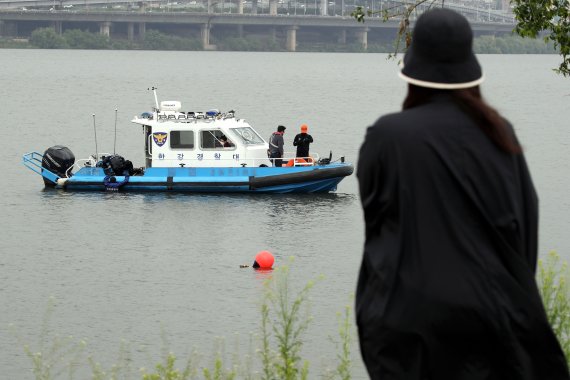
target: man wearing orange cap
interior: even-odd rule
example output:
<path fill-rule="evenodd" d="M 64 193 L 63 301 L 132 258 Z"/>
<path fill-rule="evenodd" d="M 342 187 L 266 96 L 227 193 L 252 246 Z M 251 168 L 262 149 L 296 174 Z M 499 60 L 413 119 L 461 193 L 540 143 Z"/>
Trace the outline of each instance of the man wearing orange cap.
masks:
<path fill-rule="evenodd" d="M 308 134 L 308 127 L 305 123 L 301 127 L 301 133 L 297 134 L 294 139 L 293 145 L 297 147 L 296 158 L 309 158 L 309 144 L 313 142 L 312 136 Z"/>

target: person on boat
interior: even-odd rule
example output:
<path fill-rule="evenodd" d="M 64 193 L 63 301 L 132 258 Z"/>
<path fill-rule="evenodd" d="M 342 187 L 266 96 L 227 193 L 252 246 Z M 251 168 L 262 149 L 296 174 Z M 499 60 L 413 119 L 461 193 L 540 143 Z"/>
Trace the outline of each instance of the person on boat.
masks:
<path fill-rule="evenodd" d="M 473 34 L 468 22 L 462 15 L 444 7 L 424 12 L 416 22 L 410 47 L 404 57 L 400 77 L 408 82 L 408 93 L 401 112 L 383 116 L 367 130 L 359 155 L 357 175 L 365 223 L 365 245 L 357 286 L 355 307 L 361 353 L 371 379 L 461 379 L 570 380 L 564 354 L 549 324 L 535 280 L 537 255 L 538 201 L 527 165 L 512 125 L 482 99 L 479 86 L 483 81 L 482 70 L 472 50 Z"/>
<path fill-rule="evenodd" d="M 232 144 L 230 143 L 225 135 L 222 135 L 219 139 L 222 147 L 227 148 L 232 147 Z"/>
<path fill-rule="evenodd" d="M 283 136 L 285 132 L 286 127 L 282 125 L 279 125 L 276 132 L 273 132 L 269 139 L 269 157 L 273 163 L 274 167 L 282 167 L 283 158 L 284 150 L 284 140 Z"/>
<path fill-rule="evenodd" d="M 302 158 L 306 159 L 309 158 L 309 144 L 313 143 L 313 139 L 311 135 L 307 133 L 308 131 L 308 127 L 306 124 L 302 124 L 300 130 L 301 128 L 301 133 L 297 134 L 294 139 L 293 145 L 297 147 L 296 156 L 298 158 Z"/>

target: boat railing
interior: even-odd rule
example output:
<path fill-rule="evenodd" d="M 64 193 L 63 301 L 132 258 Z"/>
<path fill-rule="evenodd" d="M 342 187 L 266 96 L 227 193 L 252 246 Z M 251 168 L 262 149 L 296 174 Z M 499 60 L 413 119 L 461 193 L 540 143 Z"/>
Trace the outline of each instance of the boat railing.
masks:
<path fill-rule="evenodd" d="M 307 157 L 296 157 L 296 152 L 284 152 L 283 159 L 282 157 L 283 162 L 283 166 L 313 166 L 318 163 L 320 159 L 320 155 L 317 153 L 312 153 Z"/>
<path fill-rule="evenodd" d="M 112 155 L 111 153 L 99 153 L 95 154 L 91 154 L 88 158 L 78 160 L 66 171 L 66 175 L 69 179 L 69 177 L 74 168 L 76 171 L 84 167 L 96 167 L 97 163 L 101 161 L 106 157 Z"/>
<path fill-rule="evenodd" d="M 167 164 L 154 167 L 237 167 L 236 162 L 243 167 L 258 167 L 263 165 L 270 166 L 274 159 L 268 158 L 256 158 L 242 159 L 230 158 L 208 159 L 204 158 L 199 160 L 193 159 L 188 162 L 188 160 L 170 159 L 167 158 L 159 160 L 152 160 L 156 163 L 163 162 Z M 311 157 L 295 157 L 295 152 L 285 152 L 284 156 L 282 159 L 282 164 L 284 167 L 301 166 L 312 166 L 317 165 L 321 157 L 316 153 L 309 156 Z"/>
<path fill-rule="evenodd" d="M 24 154 L 22 158 L 22 163 L 29 169 L 37 173 L 38 174 L 42 175 L 42 169 L 41 162 L 42 164 L 43 155 L 37 152 L 30 152 L 25 154 Z"/>
<path fill-rule="evenodd" d="M 212 110 L 204 112 L 199 112 L 169 111 L 161 111 L 156 113 L 156 117 L 157 121 L 162 122 L 167 121 L 176 122 L 193 121 L 200 120 L 209 121 L 232 118 L 235 118 L 235 111 L 231 110 L 226 112 L 220 112 L 216 110 Z M 152 119 L 152 115 L 146 118 Z"/>
<path fill-rule="evenodd" d="M 30 152 L 23 155 L 22 162 L 27 168 L 55 183 L 60 177 L 48 170 L 42 167 L 42 163 L 43 155 L 37 152 Z"/>

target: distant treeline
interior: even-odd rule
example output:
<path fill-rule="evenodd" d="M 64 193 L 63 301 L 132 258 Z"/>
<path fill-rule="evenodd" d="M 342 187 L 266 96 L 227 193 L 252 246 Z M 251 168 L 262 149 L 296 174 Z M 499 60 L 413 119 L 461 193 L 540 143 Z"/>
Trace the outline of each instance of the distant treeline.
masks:
<path fill-rule="evenodd" d="M 53 28 L 40 28 L 33 31 L 29 39 L 18 39 L 6 38 L 0 39 L 0 48 L 31 48 L 54 49 L 103 49 L 126 50 L 171 50 L 194 51 L 203 50 L 201 42 L 198 38 L 179 37 L 165 34 L 155 30 L 147 30 L 143 40 L 138 41 L 131 41 L 123 39 L 113 39 L 100 34 L 76 29 L 68 30 L 61 34 L 56 33 Z M 474 41 L 474 49 L 476 53 L 487 54 L 551 54 L 555 53 L 553 46 L 540 39 L 524 39 L 515 35 L 502 37 L 488 36 L 477 37 Z M 238 38 L 230 36 L 221 36 L 211 41 L 220 51 L 285 51 L 284 47 L 276 41 L 263 36 L 253 35 L 245 38 Z M 297 47 L 297 51 L 318 52 L 365 52 L 359 44 L 343 44 L 305 43 L 300 41 Z M 369 44 L 366 52 L 377 53 L 394 53 L 394 48 L 392 44 Z"/>
<path fill-rule="evenodd" d="M 542 39 L 536 39 L 524 38 L 514 35 L 504 37 L 482 36 L 475 38 L 473 48 L 475 53 L 484 54 L 557 54 L 551 42 L 546 42 Z"/>

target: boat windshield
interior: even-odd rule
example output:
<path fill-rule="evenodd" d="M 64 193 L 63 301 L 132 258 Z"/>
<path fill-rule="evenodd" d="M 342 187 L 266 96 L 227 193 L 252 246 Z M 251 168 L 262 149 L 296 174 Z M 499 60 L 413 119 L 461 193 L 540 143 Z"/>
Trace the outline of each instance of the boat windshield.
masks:
<path fill-rule="evenodd" d="M 265 143 L 263 139 L 250 127 L 242 127 L 238 128 L 231 128 L 230 130 L 246 145 L 259 145 Z"/>

